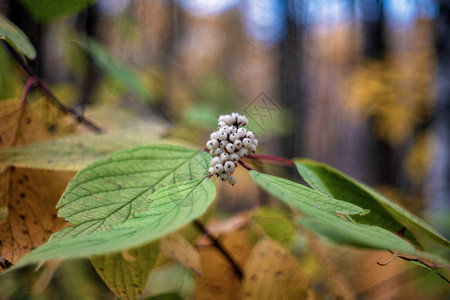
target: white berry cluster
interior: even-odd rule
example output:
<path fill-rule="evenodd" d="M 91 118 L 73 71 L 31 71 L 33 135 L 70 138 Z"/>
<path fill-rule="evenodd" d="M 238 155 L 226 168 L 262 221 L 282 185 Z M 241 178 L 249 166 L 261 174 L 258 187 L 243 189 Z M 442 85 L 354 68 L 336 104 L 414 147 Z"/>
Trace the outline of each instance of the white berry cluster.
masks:
<path fill-rule="evenodd" d="M 248 122 L 247 118 L 237 113 L 232 113 L 228 115 L 221 115 L 218 120 L 218 124 L 219 130 L 210 134 L 210 140 L 205 144 L 213 157 L 211 160 L 211 167 L 209 170 L 209 175 L 215 175 L 223 181 L 227 181 L 232 185 L 236 184 L 236 177 L 231 175 L 234 171 L 238 163 L 242 157 L 246 157 L 250 153 L 255 153 L 258 145 L 258 141 L 253 133 L 240 126 L 246 126 Z"/>

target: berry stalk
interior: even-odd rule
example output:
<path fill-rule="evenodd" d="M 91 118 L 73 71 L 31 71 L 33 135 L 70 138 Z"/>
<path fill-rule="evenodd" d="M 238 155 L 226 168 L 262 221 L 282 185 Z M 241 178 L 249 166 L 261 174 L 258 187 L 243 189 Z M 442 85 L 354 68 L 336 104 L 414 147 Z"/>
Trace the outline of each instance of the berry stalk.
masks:
<path fill-rule="evenodd" d="M 273 155 L 255 154 L 252 154 L 248 155 L 248 158 L 253 159 L 264 160 L 269 161 L 276 162 L 276 164 L 289 167 L 295 167 L 295 165 L 293 161 L 289 159 L 282 157 Z"/>

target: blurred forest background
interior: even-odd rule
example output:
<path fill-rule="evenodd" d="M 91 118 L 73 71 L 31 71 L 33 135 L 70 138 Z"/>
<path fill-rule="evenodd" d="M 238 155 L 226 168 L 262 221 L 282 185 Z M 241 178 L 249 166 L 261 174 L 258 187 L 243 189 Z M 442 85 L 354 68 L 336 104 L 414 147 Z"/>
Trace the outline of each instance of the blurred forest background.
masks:
<path fill-rule="evenodd" d="M 327 163 L 360 180 L 378 188 L 393 199 L 426 219 L 448 237 L 450 233 L 449 218 L 450 202 L 450 1 L 414 0 L 246 0 L 101 0 L 74 16 L 48 22 L 39 22 L 16 0 L 0 0 L 0 11 L 27 34 L 37 51 L 37 58 L 29 63 L 35 72 L 47 81 L 61 101 L 97 121 L 103 116 L 112 124 L 120 121 L 122 111 L 147 119 L 154 119 L 171 127 L 169 137 L 191 142 L 201 147 L 215 126 L 218 115 L 236 111 L 247 114 L 261 142 L 260 153 L 269 153 L 292 157 L 309 157 Z M 380 256 L 362 262 L 362 256 L 352 259 L 348 253 L 341 257 L 348 265 L 371 273 L 365 283 L 354 283 L 374 297 L 381 290 L 398 299 L 434 290 L 432 284 L 424 291 L 393 288 L 401 282 L 407 283 L 421 277 L 403 278 L 395 275 L 404 271 L 403 267 L 388 271 L 369 272 Z M 0 47 L 0 99 L 7 99 L 21 95 L 26 78 L 4 47 Z M 232 189 L 224 186 L 219 204 L 223 211 L 232 212 L 254 206 L 256 197 L 247 196 L 247 183 Z M 107 292 L 84 280 L 72 276 L 71 282 L 87 286 L 85 296 L 97 297 Z M 89 266 L 73 264 L 69 267 L 82 273 Z M 445 297 L 445 289 L 436 289 L 436 298 Z M 384 284 L 371 290 L 374 281 Z M 110 114 L 94 114 L 100 108 Z M 337 252 L 334 260 L 343 253 L 342 249 Z M 288 172 L 279 168 L 275 172 Z"/>

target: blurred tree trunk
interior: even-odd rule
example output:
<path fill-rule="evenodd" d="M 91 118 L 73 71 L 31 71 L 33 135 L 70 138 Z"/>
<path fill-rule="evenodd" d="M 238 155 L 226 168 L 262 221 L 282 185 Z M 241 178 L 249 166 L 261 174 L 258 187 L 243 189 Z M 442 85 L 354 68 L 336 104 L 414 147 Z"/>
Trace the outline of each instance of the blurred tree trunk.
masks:
<path fill-rule="evenodd" d="M 437 137 L 437 151 L 431 171 L 429 185 L 430 195 L 432 200 L 431 207 L 435 211 L 449 208 L 450 190 L 450 94 L 450 0 L 441 0 L 439 3 L 439 15 L 437 19 L 437 34 L 436 38 L 437 58 L 437 101 L 435 109 L 435 118 L 433 127 L 434 133 Z"/>
<path fill-rule="evenodd" d="M 302 29 L 300 26 L 299 13 L 290 12 L 288 8 L 296 6 L 296 10 L 302 10 L 303 1 L 288 0 L 284 0 L 284 6 L 286 10 L 286 33 L 284 38 L 280 44 L 280 87 L 281 103 L 288 111 L 292 118 L 291 128 L 293 128 L 293 132 L 291 136 L 287 137 L 284 142 L 282 156 L 291 157 L 302 155 L 304 151 L 302 144 L 302 140 L 303 133 L 301 129 L 304 127 L 303 124 L 304 104 L 302 94 L 302 56 L 301 45 Z"/>
<path fill-rule="evenodd" d="M 360 2 L 363 16 L 362 26 L 363 30 L 363 52 L 366 59 L 373 60 L 381 60 L 385 58 L 386 50 L 385 16 L 383 6 L 383 0 L 365 0 Z M 375 129 L 373 125 L 376 120 L 370 119 L 369 124 L 371 133 L 371 137 L 367 142 L 371 144 L 372 153 L 369 154 L 373 157 L 371 167 L 371 169 L 376 171 L 373 177 L 372 183 L 395 185 L 398 179 L 400 164 L 391 146 L 385 141 L 376 136 Z"/>
<path fill-rule="evenodd" d="M 92 103 L 91 97 L 100 82 L 102 75 L 98 68 L 96 67 L 94 62 L 91 56 L 88 53 L 87 56 L 89 63 L 86 67 L 85 74 L 81 87 L 80 99 L 77 105 L 83 109 L 85 105 Z M 95 3 L 86 10 L 82 12 L 77 16 L 76 23 L 77 30 L 82 38 L 85 34 L 87 38 L 88 37 L 92 37 L 99 40 L 98 27 L 100 17 L 100 13 Z"/>
<path fill-rule="evenodd" d="M 169 113 L 169 104 L 172 96 L 170 87 L 172 77 L 174 76 L 174 72 L 178 66 L 176 64 L 177 50 L 177 46 L 183 34 L 184 17 L 181 9 L 176 1 L 168 1 L 166 5 L 169 12 L 170 20 L 169 26 L 165 40 L 163 44 L 162 53 L 164 54 L 161 58 L 161 65 L 163 70 L 165 70 L 164 74 L 166 87 L 160 99 L 156 99 L 156 104 L 155 111 L 167 120 L 171 121 L 172 116 Z"/>
<path fill-rule="evenodd" d="M 385 24 L 383 7 L 383 0 L 362 0 L 361 3 L 362 16 L 363 40 L 363 52 L 365 57 L 371 59 L 380 59 L 384 58 L 386 49 L 385 41 L 385 37 L 384 24 Z"/>

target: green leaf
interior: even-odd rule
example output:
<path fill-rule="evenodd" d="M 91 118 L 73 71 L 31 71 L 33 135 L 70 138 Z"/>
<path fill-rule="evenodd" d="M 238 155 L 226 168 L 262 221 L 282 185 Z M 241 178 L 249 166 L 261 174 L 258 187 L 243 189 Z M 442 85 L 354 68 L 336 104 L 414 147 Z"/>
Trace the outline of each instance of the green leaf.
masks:
<path fill-rule="evenodd" d="M 119 226 L 115 226 L 110 230 L 92 233 L 88 235 L 80 235 L 70 238 L 55 238 L 24 256 L 14 267 L 14 269 L 29 264 L 37 263 L 53 259 L 59 259 L 78 258 L 109 253 L 140 246 L 160 238 L 181 228 L 199 217 L 204 213 L 215 198 L 216 192 L 214 184 L 207 177 L 182 183 L 170 185 L 157 191 L 146 199 L 152 203 L 149 209 L 135 216 Z"/>
<path fill-rule="evenodd" d="M 195 273 L 190 271 L 182 265 L 177 263 L 166 263 L 168 264 L 161 265 L 153 269 L 150 273 L 145 294 L 149 297 L 144 299 L 153 299 L 152 296 L 156 299 L 161 296 L 175 293 L 179 295 L 181 299 L 194 299 L 195 285 Z"/>
<path fill-rule="evenodd" d="M 97 272 L 110 289 L 121 299 L 138 299 L 141 295 L 146 286 L 149 274 L 155 264 L 159 254 L 159 241 L 157 241 L 137 248 L 99 256 L 92 257 L 91 260 Z"/>
<path fill-rule="evenodd" d="M 328 194 L 334 197 L 354 204 L 369 210 L 372 212 L 365 216 L 355 216 L 354 220 L 358 222 L 382 227 L 392 232 L 396 232 L 405 227 L 415 234 L 420 234 L 426 236 L 443 245 L 450 247 L 450 243 L 446 238 L 441 235 L 428 224 L 402 207 L 386 198 L 373 189 L 327 165 L 307 159 L 294 159 L 297 169 L 306 182 L 315 189 Z M 407 238 L 414 242 L 413 237 L 406 235 Z"/>
<path fill-rule="evenodd" d="M 130 68 L 113 57 L 106 48 L 102 46 L 99 42 L 92 38 L 86 38 L 86 43 L 77 42 L 92 58 L 96 66 L 108 75 L 115 79 L 124 89 L 130 91 L 141 100 L 146 103 L 150 102 L 153 100 L 151 92 L 137 75 L 135 71 Z"/>
<path fill-rule="evenodd" d="M 63 0 L 65 1 L 57 0 L 19 0 L 36 19 L 40 21 L 46 22 L 50 22 L 69 15 L 74 14 L 84 9 L 90 5 L 96 2 L 96 0 Z"/>
<path fill-rule="evenodd" d="M 53 238 L 72 237 L 80 234 L 84 235 L 99 231 L 109 230 L 114 226 L 120 225 L 138 213 L 148 210 L 152 205 L 152 195 L 155 191 L 172 184 L 203 178 L 207 175 L 208 171 L 210 156 L 203 152 L 182 147 L 162 144 L 136 147 L 131 149 L 116 152 L 108 158 L 100 159 L 79 172 L 69 184 L 57 205 L 59 208 L 58 215 L 75 226 L 66 228 L 53 236 Z"/>
<path fill-rule="evenodd" d="M 255 171 L 250 171 L 250 174 L 254 181 L 271 194 L 305 214 L 300 220 L 303 225 L 341 244 L 351 245 L 366 248 L 370 248 L 394 251 L 419 257 L 423 262 L 430 261 L 437 265 L 446 265 L 445 261 L 440 257 L 425 252 L 417 251 L 412 244 L 393 233 L 377 226 L 355 223 L 340 217 L 342 215 L 347 216 L 352 215 L 352 219 L 365 212 L 363 209 L 345 201 L 337 200 L 327 195 L 313 190 L 291 181 L 273 176 L 262 174 Z"/>
<path fill-rule="evenodd" d="M 16 167 L 35 168 L 51 170 L 61 170 L 78 171 L 89 164 L 99 159 L 107 156 L 118 150 L 122 150 L 141 145 L 153 143 L 159 140 L 165 128 L 152 125 L 146 125 L 119 131 L 102 135 L 84 135 L 73 137 L 62 138 L 46 142 L 19 147 L 0 149 L 0 162 L 7 165 L 11 165 Z"/>
<path fill-rule="evenodd" d="M 334 199 L 326 195 L 294 182 L 274 176 L 264 174 L 251 170 L 250 175 L 254 181 L 269 193 L 286 203 L 294 207 L 304 214 L 312 216 L 330 216 L 334 217 L 336 214 L 348 216 L 353 215 L 360 215 L 368 212 L 357 206 L 347 202 Z"/>
<path fill-rule="evenodd" d="M 412 244 L 393 233 L 377 226 L 354 223 L 348 221 L 341 218 L 325 218 L 321 216 L 316 216 L 311 218 L 305 217 L 299 219 L 300 224 L 322 235 L 339 244 L 347 245 L 365 248 L 388 250 L 397 254 L 401 257 L 411 257 L 422 266 L 423 266 L 435 272 L 434 268 L 447 267 L 449 263 L 443 258 L 437 255 L 415 249 Z"/>
<path fill-rule="evenodd" d="M 0 39 L 4 40 L 12 46 L 20 53 L 26 56 L 30 59 L 34 59 L 36 56 L 36 51 L 34 47 L 24 32 L 23 32 L 15 25 L 0 13 Z"/>
<path fill-rule="evenodd" d="M 341 218 L 325 218 L 321 216 L 316 216 L 312 218 L 300 218 L 300 223 L 304 226 L 323 235 L 340 244 L 350 245 L 365 248 L 369 248 L 387 250 L 395 250 L 409 253 L 413 253 L 415 251 L 412 245 L 398 236 L 382 228 L 375 226 L 350 222 Z"/>
<path fill-rule="evenodd" d="M 286 212 L 286 211 L 275 208 L 269 207 L 260 207 L 253 216 L 254 221 L 262 228 L 265 234 L 274 240 L 278 242 L 287 249 L 290 249 L 292 245 L 292 241 L 295 236 L 296 232 L 296 228 L 293 222 L 291 215 Z"/>

